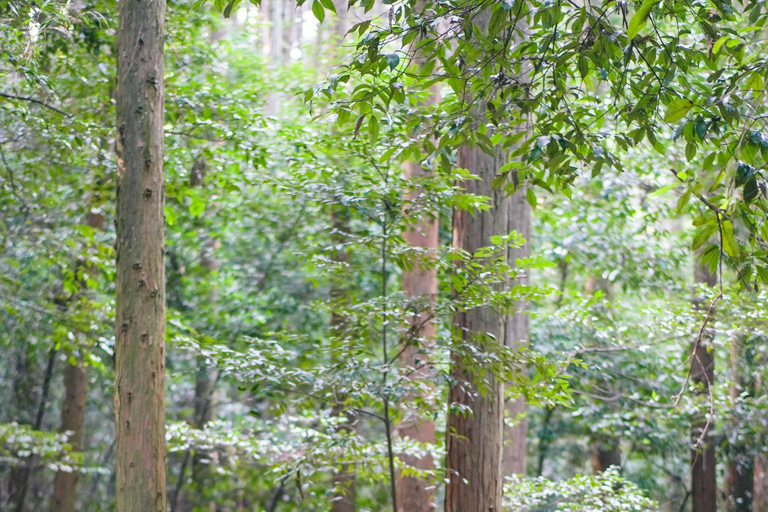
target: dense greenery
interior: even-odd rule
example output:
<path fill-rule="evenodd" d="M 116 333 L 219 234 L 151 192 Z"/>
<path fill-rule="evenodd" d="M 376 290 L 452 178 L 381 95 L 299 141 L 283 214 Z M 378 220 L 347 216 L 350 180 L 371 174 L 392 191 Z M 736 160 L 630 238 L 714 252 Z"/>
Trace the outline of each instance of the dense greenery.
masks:
<path fill-rule="evenodd" d="M 720 509 L 737 510 L 727 476 L 735 466 L 755 488 L 768 483 L 751 474 L 765 456 L 768 410 L 764 392 L 768 307 L 768 276 L 766 80 L 766 2 L 646 0 L 642 3 L 517 0 L 349 1 L 349 31 L 341 41 L 335 28 L 344 6 L 325 0 L 250 3 L 170 1 L 166 39 L 165 188 L 166 202 L 168 497 L 170 510 L 327 510 L 340 495 L 338 474 L 355 474 L 357 510 L 390 511 L 394 471 L 420 477 L 444 499 L 446 422 L 451 361 L 459 360 L 476 375 L 482 392 L 488 374 L 505 381 L 507 397 L 524 396 L 528 405 L 527 475 L 506 481 L 504 496 L 506 510 L 691 510 L 691 452 L 701 444 L 691 427 L 704 417 L 716 445 Z M 116 3 L 109 0 L 36 2 L 0 0 L 0 396 L 0 476 L 0 508 L 19 512 L 49 508 L 56 471 L 78 471 L 78 510 L 111 510 L 114 505 L 113 383 Z M 465 193 L 461 184 L 477 178 L 475 170 L 457 168 L 457 150 L 468 145 L 508 155 L 494 182 L 506 194 L 523 191 L 534 212 L 531 240 L 512 232 L 471 253 L 451 245 L 453 211 L 487 211 L 489 198 Z M 481 332 L 471 344 L 454 332 L 451 315 L 481 307 L 512 314 L 524 303 L 531 322 L 531 338 L 515 348 L 490 343 Z M 87 367 L 89 382 L 82 451 L 71 450 L 67 432 L 58 432 L 66 365 Z M 436 270 L 440 289 L 435 301 L 402 292 L 401 273 L 416 268 Z M 692 345 L 710 336 L 716 378 L 705 388 L 691 378 Z M 440 248 L 430 251 L 409 245 L 403 235 L 426 218 L 438 218 Z M 435 420 L 436 443 L 417 443 L 394 434 L 412 416 Z M 703 265 L 718 276 L 716 287 L 694 282 L 695 268 Z M 410 468 L 402 458 L 433 454 L 432 470 Z M 407 161 L 433 171 L 413 180 L 401 171 Z M 417 323 L 435 322 L 436 340 L 424 340 Z M 601 453 L 612 453 L 619 465 L 602 473 Z M 510 261 L 507 254 L 527 244 L 532 256 Z M 403 362 L 408 348 L 415 348 L 420 372 Z M 18 509 L 20 480 L 30 488 Z"/>

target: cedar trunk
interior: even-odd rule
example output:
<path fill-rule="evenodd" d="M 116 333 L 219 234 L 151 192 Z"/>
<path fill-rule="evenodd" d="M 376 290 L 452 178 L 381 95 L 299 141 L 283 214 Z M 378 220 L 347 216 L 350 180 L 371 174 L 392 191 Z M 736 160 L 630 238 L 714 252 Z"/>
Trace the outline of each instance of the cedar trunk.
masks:
<path fill-rule="evenodd" d="M 520 397 L 506 400 L 506 418 L 504 432 L 503 475 L 526 474 L 526 454 L 527 420 L 524 416 L 526 409 L 525 398 Z M 510 249 L 508 257 L 510 264 L 514 263 L 517 258 L 527 258 L 530 254 L 531 222 L 531 208 L 526 199 L 526 187 L 523 186 L 508 198 L 508 225 L 506 229 L 507 233 L 515 231 L 522 235 L 527 242 L 523 247 Z M 529 340 L 529 315 L 524 311 L 528 305 L 521 301 L 518 305 L 519 310 L 507 318 L 505 341 L 507 345 L 513 348 L 527 344 Z M 518 277 L 516 284 L 528 285 L 527 275 L 524 274 Z"/>
<path fill-rule="evenodd" d="M 417 477 L 399 475 L 397 487 L 399 512 L 429 512 L 434 510 L 434 494 L 428 482 Z M 406 297 L 414 299 L 425 299 L 428 305 L 433 304 L 437 297 L 438 287 L 437 271 L 432 265 L 421 265 L 417 263 L 410 269 L 404 269 L 401 276 L 402 290 Z M 433 255 L 438 246 L 438 220 L 436 216 L 421 219 L 415 226 L 404 233 L 404 239 L 410 246 L 431 250 Z M 416 416 L 406 416 L 398 427 L 397 433 L 401 437 L 422 443 L 435 444 L 435 425 L 433 420 Z M 421 380 L 429 379 L 429 371 L 420 353 L 418 345 L 410 344 L 403 354 L 404 364 L 414 368 L 412 379 Z M 436 334 L 435 323 L 423 317 L 429 312 L 422 312 L 413 319 L 413 324 L 418 327 L 413 334 L 414 338 L 419 339 L 428 344 L 434 341 Z M 430 454 L 422 457 L 400 454 L 399 457 L 405 465 L 425 471 L 434 470 L 434 460 Z M 424 169 L 416 162 L 406 162 L 403 167 L 405 179 L 412 180 L 427 175 L 429 171 Z M 406 198 L 415 201 L 418 192 L 411 191 Z"/>
<path fill-rule="evenodd" d="M 691 435 L 694 446 L 692 453 L 691 488 L 692 512 L 717 512 L 717 494 L 715 442 L 711 434 L 715 426 L 701 415 L 693 419 Z M 710 319 L 700 339 L 696 340 L 691 363 L 691 381 L 696 387 L 696 393 L 703 400 L 709 400 L 710 389 L 714 383 L 714 349 L 712 345 L 714 334 L 711 328 L 714 319 Z M 713 287 L 717 284 L 717 274 L 709 272 L 705 266 L 697 265 L 695 273 L 695 283 Z M 706 309 L 710 305 L 697 301 L 695 306 Z"/>
<path fill-rule="evenodd" d="M 80 364 L 67 364 L 64 373 L 64 379 L 65 395 L 62 403 L 60 432 L 72 432 L 68 440 L 73 452 L 78 452 L 82 450 L 82 443 L 83 427 L 87 394 L 87 369 Z M 54 484 L 54 493 L 52 505 L 52 512 L 75 512 L 76 490 L 80 471 L 60 471 L 56 473 Z"/>
<path fill-rule="evenodd" d="M 447 481 L 445 512 L 501 511 L 504 392 L 504 385 L 489 372 L 484 375 L 486 392 L 481 395 L 473 374 L 458 355 L 453 355 L 451 375 L 455 381 L 450 390 L 447 432 L 447 453 L 446 457 Z M 492 182 L 503 162 L 501 151 L 490 156 L 477 147 L 461 146 L 458 151 L 457 167 L 467 169 L 480 178 L 462 183 L 465 193 L 488 196 L 491 209 L 484 211 L 472 212 L 455 209 L 453 223 L 453 245 L 472 254 L 481 247 L 489 245 L 492 236 L 508 234 L 509 201 L 502 190 L 493 188 Z M 455 315 L 453 319 L 454 335 L 465 343 L 479 343 L 478 338 L 494 343 L 505 343 L 507 326 L 506 318 L 488 308 L 476 308 Z M 453 403 L 469 407 L 471 414 L 454 413 Z"/>
<path fill-rule="evenodd" d="M 116 442 L 116 508 L 118 512 L 166 512 L 165 426 L 164 401 L 165 346 L 164 189 L 163 162 L 163 126 L 164 116 L 163 47 L 165 31 L 165 0 L 120 0 L 119 9 L 116 106 L 118 133 L 117 139 L 116 284 L 115 402 Z"/>

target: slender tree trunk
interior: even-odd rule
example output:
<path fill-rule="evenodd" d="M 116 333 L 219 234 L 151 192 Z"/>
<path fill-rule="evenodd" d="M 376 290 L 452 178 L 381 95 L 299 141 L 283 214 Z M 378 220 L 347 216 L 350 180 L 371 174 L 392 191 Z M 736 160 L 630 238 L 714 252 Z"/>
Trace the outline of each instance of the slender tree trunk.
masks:
<path fill-rule="evenodd" d="M 401 288 L 407 298 L 417 300 L 423 309 L 412 320 L 412 325 L 418 327 L 411 335 L 421 343 L 413 344 L 413 340 L 404 340 L 409 344 L 402 356 L 403 363 L 413 369 L 412 378 L 417 381 L 428 382 L 431 373 L 420 350 L 421 344 L 432 347 L 436 336 L 436 326 L 434 321 L 425 319 L 436 300 L 438 292 L 438 278 L 436 268 L 432 265 L 422 265 L 418 262 L 410 269 L 403 269 L 401 276 Z M 399 512 L 430 512 L 434 510 L 434 492 L 428 481 L 412 476 L 403 476 L 399 471 L 397 486 Z M 405 231 L 403 238 L 409 246 L 426 251 L 428 258 L 436 257 L 439 241 L 439 212 L 425 213 L 416 225 Z M 414 415 L 403 418 L 396 432 L 400 437 L 431 445 L 436 444 L 434 419 Z M 422 168 L 419 162 L 411 161 L 403 163 L 404 178 L 412 183 L 410 189 L 405 195 L 404 210 L 413 204 L 418 202 L 419 190 L 419 180 L 430 175 L 430 170 Z M 420 457 L 399 453 L 399 458 L 407 466 L 424 471 L 434 470 L 434 460 L 430 454 Z M 436 104 L 439 100 L 439 90 L 435 86 L 430 90 L 424 106 L 428 107 Z M 418 51 L 414 57 L 419 68 L 425 61 Z"/>
<path fill-rule="evenodd" d="M 458 355 L 453 355 L 451 375 L 455 382 L 450 389 L 447 431 L 447 454 L 446 459 L 447 479 L 445 512 L 501 511 L 504 394 L 503 383 L 490 373 L 484 374 L 486 393 L 480 394 L 475 376 Z M 509 201 L 502 190 L 492 186 L 492 182 L 503 162 L 501 151 L 497 150 L 495 155 L 488 155 L 478 147 L 459 147 L 457 166 L 468 170 L 480 178 L 461 183 L 466 193 L 490 197 L 490 210 L 476 212 L 455 209 L 453 223 L 453 245 L 472 254 L 481 247 L 489 245 L 492 236 L 508 234 Z M 476 308 L 455 315 L 453 319 L 454 336 L 466 343 L 478 343 L 478 337 L 506 343 L 507 319 L 488 308 Z M 453 403 L 471 409 L 471 414 L 456 412 Z"/>
<path fill-rule="evenodd" d="M 401 512 L 428 512 L 434 510 L 434 494 L 428 482 L 416 477 L 399 475 L 397 488 L 399 493 L 398 504 Z M 403 292 L 407 298 L 425 300 L 425 307 L 435 303 L 438 291 L 437 272 L 435 268 L 423 268 L 417 263 L 412 269 L 403 270 L 401 278 Z M 404 234 L 405 241 L 411 246 L 429 250 L 434 254 L 438 246 L 438 217 L 423 218 L 413 229 L 407 230 Z M 415 416 L 405 416 L 396 430 L 399 436 L 430 445 L 435 444 L 435 425 L 432 419 Z M 403 362 L 414 369 L 412 376 L 414 380 L 424 381 L 428 379 L 430 371 L 425 364 L 425 356 L 421 355 L 419 344 L 411 344 L 404 352 L 402 358 Z M 426 311 L 415 316 L 412 321 L 414 325 L 422 327 L 413 332 L 414 338 L 421 339 L 421 343 L 433 345 L 436 334 L 436 327 L 434 321 L 425 321 Z M 428 471 L 434 469 L 434 462 L 432 456 L 417 457 L 400 453 L 400 458 L 405 465 L 421 470 Z M 405 178 L 411 180 L 425 175 L 429 172 L 421 168 L 418 162 L 405 162 L 404 167 Z M 418 193 L 417 189 L 408 194 L 408 199 L 415 200 Z"/>
<path fill-rule="evenodd" d="M 765 448 L 763 448 L 763 453 L 759 453 L 756 457 L 754 463 L 753 492 L 753 508 L 754 512 L 768 512 L 768 456 L 765 452 Z"/>
<path fill-rule="evenodd" d="M 165 341 L 164 188 L 163 161 L 164 86 L 163 78 L 165 23 L 165 0 L 124 0 L 119 3 L 119 22 L 117 38 L 117 165 L 118 173 L 116 223 L 116 339 L 115 348 L 116 498 L 116 512 L 166 512 L 165 423 L 164 405 Z"/>
<path fill-rule="evenodd" d="M 755 456 L 753 464 L 753 512 L 768 512 L 768 450 L 764 444 L 758 447 L 758 454 Z M 755 379 L 754 390 L 755 395 L 759 396 L 760 394 L 765 392 L 761 375 L 757 375 Z"/>
<path fill-rule="evenodd" d="M 752 510 L 753 478 L 753 462 L 747 454 L 747 447 L 742 443 L 734 442 L 730 448 L 730 459 L 728 465 L 728 472 L 727 481 L 728 485 L 727 508 L 730 512 L 748 512 Z M 738 399 L 742 392 L 743 382 L 741 377 L 742 351 L 744 336 L 737 333 L 731 340 L 730 361 L 731 382 L 729 392 L 732 404 L 736 406 Z"/>
<path fill-rule="evenodd" d="M 71 355 L 64 371 L 64 383 L 65 393 L 61 408 L 61 421 L 59 432 L 71 432 L 69 440 L 73 452 L 78 452 L 82 450 L 82 441 L 87 395 L 87 387 L 88 381 L 87 368 L 77 359 L 75 353 Z M 74 512 L 76 504 L 76 493 L 79 476 L 79 471 L 66 471 L 58 470 L 54 480 L 54 492 L 51 507 L 51 512 Z M 86 217 L 84 224 L 97 230 L 103 230 L 105 226 L 104 216 L 91 210 Z M 82 291 L 86 291 L 86 283 L 82 282 L 79 285 Z M 91 198 L 99 197 L 98 189 Z M 96 180 L 95 189 L 99 188 L 99 180 Z M 99 269 L 88 268 L 92 271 Z"/>
<path fill-rule="evenodd" d="M 691 488 L 692 512 L 717 512 L 717 493 L 715 443 L 711 435 L 715 426 L 704 417 L 700 416 L 693 419 L 691 435 L 694 446 L 692 453 Z M 696 340 L 691 363 L 691 381 L 697 388 L 696 394 L 700 399 L 708 401 L 711 388 L 714 384 L 714 348 L 712 344 L 714 334 L 711 327 L 713 319 L 709 320 L 700 340 Z M 697 264 L 695 272 L 695 282 L 706 286 L 713 287 L 717 284 L 717 274 L 709 272 L 707 267 Z M 705 309 L 709 307 L 698 299 L 695 306 Z"/>
<path fill-rule="evenodd" d="M 331 508 L 331 512 L 355 512 L 357 508 L 357 477 L 354 466 L 347 464 L 343 464 L 338 473 L 333 476 L 333 483 L 336 489 Z M 334 0 L 337 15 L 334 20 L 334 30 L 335 38 L 330 41 L 330 51 L 337 56 L 341 54 L 340 47 L 347 29 L 348 6 L 344 0 Z M 337 248 L 346 242 L 346 234 L 349 228 L 348 212 L 343 207 L 339 211 L 331 210 L 332 237 Z M 343 432 L 350 434 L 355 417 L 348 412 L 344 412 L 341 406 L 335 404 L 331 413 L 336 416 L 346 415 L 346 422 L 341 428 Z M 340 338 L 344 336 L 345 324 L 342 316 L 334 312 L 331 319 L 333 335 Z M 347 293 L 346 284 L 333 283 L 330 294 L 332 299 L 344 301 L 343 297 Z M 336 249 L 334 256 L 334 261 L 347 265 L 350 261 L 350 253 L 344 249 Z M 339 347 L 335 345 L 332 349 L 332 364 L 338 361 L 339 355 Z M 319 39 L 322 32 L 322 24 L 317 27 Z"/>
<path fill-rule="evenodd" d="M 65 395 L 62 403 L 60 432 L 72 432 L 68 440 L 74 453 L 82 450 L 83 427 L 87 394 L 87 371 L 85 367 L 78 363 L 66 365 L 64 373 L 64 379 Z M 79 477 L 79 471 L 60 471 L 56 473 L 54 484 L 54 492 L 52 506 L 52 512 L 74 512 L 76 503 L 76 490 Z"/>
<path fill-rule="evenodd" d="M 332 479 L 335 490 L 331 507 L 331 512 L 352 512 L 356 511 L 357 491 L 356 473 L 353 466 L 344 463 Z M 331 210 L 332 238 L 337 248 L 333 257 L 334 261 L 347 266 L 350 261 L 350 253 L 344 249 L 337 249 L 340 245 L 346 242 L 345 235 L 348 228 L 348 221 L 345 211 L 338 212 Z M 342 339 L 345 335 L 345 323 L 343 317 L 334 310 L 332 314 L 331 323 L 332 337 Z M 335 403 L 331 413 L 337 417 L 345 416 L 346 422 L 339 428 L 340 432 L 347 434 L 351 431 L 354 417 L 344 410 L 342 406 Z M 346 287 L 345 283 L 340 284 L 335 281 L 332 285 L 330 293 L 333 300 L 341 302 L 345 302 Z M 338 343 L 332 346 L 331 365 L 335 366 L 342 359 Z"/>

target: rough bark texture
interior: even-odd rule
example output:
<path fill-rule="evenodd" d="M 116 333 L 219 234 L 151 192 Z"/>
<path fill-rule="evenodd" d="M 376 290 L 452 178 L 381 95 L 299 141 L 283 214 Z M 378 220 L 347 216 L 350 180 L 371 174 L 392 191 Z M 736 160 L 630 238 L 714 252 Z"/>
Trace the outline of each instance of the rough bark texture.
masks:
<path fill-rule="evenodd" d="M 715 512 L 717 508 L 717 495 L 715 442 L 711 435 L 715 425 L 708 423 L 705 417 L 698 417 L 693 420 L 691 433 L 694 446 L 692 453 L 691 488 L 692 512 Z M 714 382 L 714 349 L 711 343 L 714 337 L 711 318 L 700 339 L 696 340 L 691 363 L 691 381 L 696 387 L 696 393 L 701 396 L 703 400 L 708 400 L 709 391 Z M 695 282 L 713 287 L 717 284 L 717 275 L 709 272 L 707 268 L 697 265 L 695 273 Z M 697 299 L 695 306 L 706 309 L 710 306 Z"/>
<path fill-rule="evenodd" d="M 506 400 L 506 417 L 504 433 L 503 472 L 504 476 L 526 473 L 526 455 L 527 421 L 524 415 L 526 411 L 525 398 L 520 398 Z M 507 232 L 517 231 L 526 239 L 526 244 L 518 249 L 511 249 L 508 257 L 511 264 L 518 258 L 527 258 L 530 254 L 531 224 L 531 208 L 526 199 L 526 187 L 522 187 L 508 198 L 508 221 Z M 524 311 L 528 306 L 524 303 L 520 303 L 518 312 L 507 317 L 505 341 L 509 347 L 516 347 L 529 341 L 529 315 Z M 528 285 L 527 275 L 521 275 L 518 279 L 518 283 L 522 285 Z"/>
<path fill-rule="evenodd" d="M 74 452 L 81 451 L 82 445 L 83 427 L 87 394 L 87 371 L 85 367 L 79 364 L 67 364 L 64 373 L 64 379 L 65 395 L 62 403 L 60 432 L 72 432 L 68 440 Z M 52 512 L 75 512 L 76 491 L 79 475 L 79 471 L 58 471 L 55 476 Z"/>
<path fill-rule="evenodd" d="M 116 221 L 116 304 L 115 383 L 116 459 L 116 508 L 118 512 L 166 512 L 166 495 L 164 391 L 165 356 L 165 311 L 163 125 L 164 117 L 163 48 L 165 29 L 165 0 L 124 0 L 119 3 L 117 90 L 117 163 L 118 175 Z"/>
<path fill-rule="evenodd" d="M 449 392 L 449 404 L 460 404 L 471 409 L 472 415 L 457 413 L 451 405 L 448 416 L 446 465 L 447 477 L 445 512 L 501 511 L 502 476 L 503 421 L 504 403 L 503 383 L 490 374 L 484 375 L 486 394 L 480 395 L 474 376 L 458 355 L 453 356 L 451 375 L 455 382 Z M 459 147 L 457 166 L 468 170 L 480 178 L 461 183 L 467 193 L 489 197 L 491 208 L 486 211 L 472 213 L 462 210 L 455 210 L 453 222 L 453 245 L 472 254 L 481 247 L 489 245 L 491 236 L 507 234 L 509 225 L 509 201 L 501 190 L 492 188 L 492 181 L 503 162 L 500 152 L 493 156 L 484 153 L 479 147 Z M 507 326 L 505 317 L 487 308 L 477 308 L 454 315 L 453 323 L 454 335 L 469 343 L 477 343 L 478 336 L 505 344 Z"/>
<path fill-rule="evenodd" d="M 428 512 L 434 510 L 434 493 L 428 482 L 413 476 L 398 476 L 398 505 L 401 512 Z M 437 271 L 433 268 L 422 268 L 417 263 L 413 268 L 403 270 L 401 277 L 402 289 L 406 297 L 423 300 L 425 306 L 435 302 L 438 290 Z M 426 217 L 420 220 L 418 224 L 404 233 L 404 240 L 411 246 L 435 251 L 438 246 L 438 219 Z M 435 444 L 435 426 L 433 420 L 416 416 L 406 416 L 398 427 L 397 434 L 401 437 L 424 443 Z M 403 364 L 415 368 L 412 377 L 416 380 L 426 380 L 429 375 L 429 370 L 424 363 L 424 356 L 420 354 L 419 346 L 411 345 L 403 354 Z M 435 323 L 424 318 L 429 312 L 422 312 L 413 318 L 412 324 L 419 327 L 412 333 L 415 338 L 420 338 L 426 343 L 432 343 L 436 334 Z M 430 454 L 421 458 L 400 453 L 399 457 L 405 465 L 421 470 L 427 471 L 434 469 L 434 460 Z M 403 167 L 405 178 L 411 180 L 424 176 L 429 172 L 421 168 L 418 162 L 406 162 Z M 418 191 L 411 191 L 406 197 L 406 201 L 416 201 Z"/>

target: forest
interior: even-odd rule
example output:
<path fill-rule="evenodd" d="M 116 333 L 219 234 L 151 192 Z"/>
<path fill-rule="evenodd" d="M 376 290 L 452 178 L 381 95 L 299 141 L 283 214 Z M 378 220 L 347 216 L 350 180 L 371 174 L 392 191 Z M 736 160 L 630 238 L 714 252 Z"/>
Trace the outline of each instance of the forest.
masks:
<path fill-rule="evenodd" d="M 11 512 L 768 512 L 768 96 L 768 3 L 756 0 L 0 0 L 0 469 L 0 510 Z"/>

